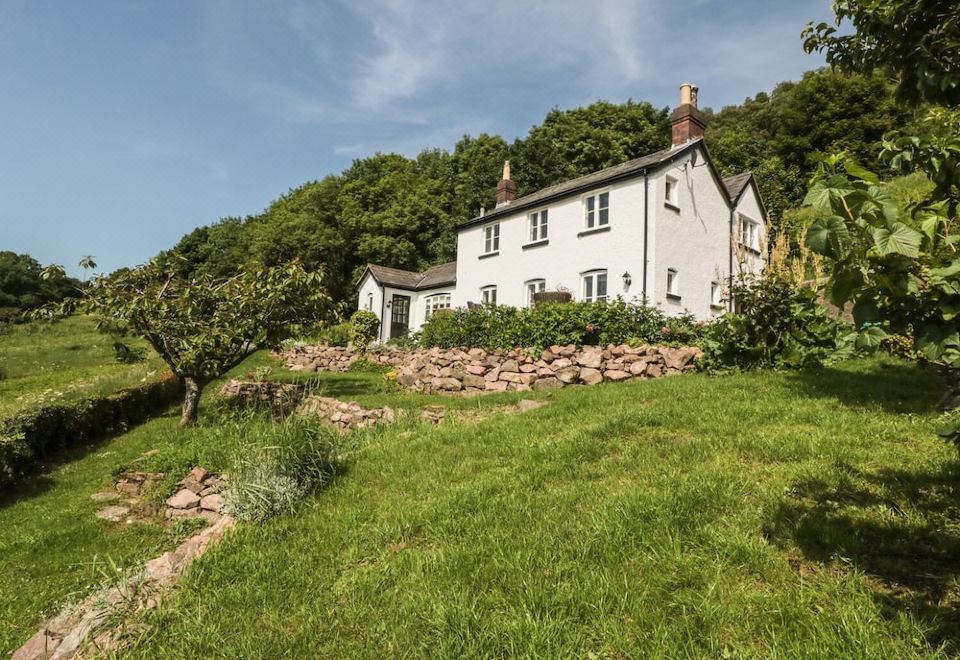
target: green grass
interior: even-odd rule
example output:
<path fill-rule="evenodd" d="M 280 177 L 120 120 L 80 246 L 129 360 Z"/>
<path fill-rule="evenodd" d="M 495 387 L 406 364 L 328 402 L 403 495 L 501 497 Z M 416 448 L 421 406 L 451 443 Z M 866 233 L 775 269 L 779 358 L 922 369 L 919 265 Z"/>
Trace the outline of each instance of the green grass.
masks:
<path fill-rule="evenodd" d="M 70 401 L 85 397 L 109 393 L 138 383 L 152 373 L 166 368 L 160 359 L 149 350 L 146 362 L 131 364 L 121 364 L 116 360 L 111 337 L 97 332 L 93 319 L 87 317 L 72 317 L 55 324 L 32 323 L 7 327 L 9 331 L 0 335 L 0 373 L 6 377 L 0 379 L 0 417 L 6 416 L 25 408 L 49 401 Z M 145 341 L 125 340 L 130 346 L 146 350 Z"/>
<path fill-rule="evenodd" d="M 871 359 L 815 372 L 754 374 L 715 378 L 703 375 L 561 391 L 544 396 L 552 405 L 524 414 L 435 427 L 405 424 L 376 435 L 354 455 L 343 473 L 299 511 L 259 527 L 245 526 L 189 573 L 176 596 L 147 618 L 151 629 L 128 654 L 138 657 L 216 656 L 221 657 L 487 657 L 494 656 L 601 657 L 837 657 L 906 657 L 958 651 L 957 576 L 960 560 L 954 492 L 959 485 L 955 451 L 935 437 L 938 379 L 914 366 Z M 323 378 L 360 396 L 359 374 Z"/>
<path fill-rule="evenodd" d="M 276 371 L 277 378 L 310 382 L 330 396 L 411 410 L 431 402 L 480 411 L 485 417 L 431 427 L 410 415 L 395 427 L 351 436 L 352 452 L 334 480 L 296 511 L 260 526 L 245 525 L 193 567 L 161 609 L 143 616 L 150 628 L 125 655 L 137 657 L 487 657 L 492 656 L 659 657 L 908 657 L 955 653 L 960 649 L 960 552 L 957 453 L 934 435 L 939 382 L 935 375 L 899 361 L 871 359 L 811 372 L 747 374 L 717 378 L 698 375 L 534 394 L 551 405 L 520 415 L 499 414 L 499 407 L 524 395 L 507 394 L 467 399 L 397 393 L 378 372 L 315 376 Z M 220 470 L 245 443 L 266 432 L 264 419 L 222 423 L 207 404 L 203 425 L 188 432 L 177 431 L 173 417 L 156 419 L 63 465 L 0 512 L 0 650 L 12 650 L 57 603 L 96 584 L 90 559 L 109 556 L 125 564 L 141 561 L 173 543 L 166 531 L 148 527 L 129 529 L 95 520 L 89 494 L 109 484 L 111 474 L 147 449 L 160 449 L 145 465 L 177 473 L 196 463 Z M 236 370 L 237 375 L 270 362 L 260 353 Z"/>

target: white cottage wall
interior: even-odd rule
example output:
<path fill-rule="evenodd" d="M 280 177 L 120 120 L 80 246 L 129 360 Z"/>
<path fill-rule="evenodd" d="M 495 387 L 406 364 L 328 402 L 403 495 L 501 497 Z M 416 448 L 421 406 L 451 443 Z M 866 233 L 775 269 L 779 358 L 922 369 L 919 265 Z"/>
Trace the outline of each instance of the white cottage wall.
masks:
<path fill-rule="evenodd" d="M 497 303 L 519 307 L 527 305 L 526 282 L 542 278 L 548 291 L 568 289 L 576 300 L 583 299 L 583 273 L 597 269 L 606 269 L 608 277 L 607 295 L 611 298 L 619 295 L 628 300 L 642 296 L 641 275 L 643 260 L 643 224 L 644 184 L 642 175 L 626 182 L 618 182 L 591 190 L 590 195 L 609 191 L 609 223 L 606 229 L 591 232 L 587 229 L 583 201 L 587 194 L 577 194 L 536 207 L 502 215 L 485 223 L 463 229 L 458 233 L 457 280 L 454 306 L 461 307 L 470 302 L 481 302 L 481 289 L 490 286 L 497 286 Z M 548 240 L 531 246 L 529 214 L 542 208 L 548 208 Z M 492 256 L 484 255 L 484 227 L 500 223 L 499 253 Z M 622 276 L 630 273 L 632 284 L 627 286 Z"/>
<path fill-rule="evenodd" d="M 723 313 L 725 306 L 717 304 L 721 297 L 712 298 L 712 282 L 724 289 L 730 272 L 730 209 L 727 196 L 712 173 L 702 150 L 698 149 L 696 167 L 691 160 L 691 154 L 651 177 L 651 249 L 648 287 L 650 303 L 672 316 L 687 312 L 705 320 Z M 666 201 L 666 182 L 669 176 L 677 189 L 672 204 Z M 675 290 L 671 296 L 667 290 L 668 270 L 675 271 Z"/>

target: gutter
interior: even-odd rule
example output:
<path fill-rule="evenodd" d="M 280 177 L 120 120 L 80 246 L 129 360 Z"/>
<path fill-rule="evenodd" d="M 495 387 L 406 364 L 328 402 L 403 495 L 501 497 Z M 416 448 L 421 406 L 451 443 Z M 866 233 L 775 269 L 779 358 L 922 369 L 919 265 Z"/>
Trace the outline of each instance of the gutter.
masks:
<path fill-rule="evenodd" d="M 648 247 L 649 225 L 649 196 L 648 173 L 646 169 L 643 170 L 644 184 L 644 208 L 643 253 L 642 288 L 643 304 L 648 305 L 647 285 L 648 279 Z"/>
<path fill-rule="evenodd" d="M 730 208 L 729 232 L 728 251 L 728 266 L 729 270 L 728 285 L 728 296 L 727 307 L 729 312 L 733 312 L 734 303 L 732 294 L 733 280 L 733 266 L 734 258 L 733 254 L 734 238 L 734 234 L 735 206 Z"/>
<path fill-rule="evenodd" d="M 381 292 L 381 305 L 380 328 L 380 341 L 383 342 L 385 341 L 383 337 L 384 323 L 385 315 L 386 291 L 386 287 L 380 284 Z"/>

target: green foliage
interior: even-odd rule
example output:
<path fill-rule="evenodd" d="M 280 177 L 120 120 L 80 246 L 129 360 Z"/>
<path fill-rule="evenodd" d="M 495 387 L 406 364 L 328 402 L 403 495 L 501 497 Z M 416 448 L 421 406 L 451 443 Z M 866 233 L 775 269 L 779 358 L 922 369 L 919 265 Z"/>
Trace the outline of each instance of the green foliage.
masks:
<path fill-rule="evenodd" d="M 329 346 L 345 347 L 349 345 L 351 339 L 352 329 L 352 325 L 349 321 L 326 326 L 317 331 L 314 335 L 318 343 L 325 344 Z"/>
<path fill-rule="evenodd" d="M 351 316 L 351 327 L 350 340 L 355 349 L 362 351 L 366 351 L 369 346 L 377 339 L 380 328 L 380 320 L 374 312 L 367 310 L 359 310 Z"/>
<path fill-rule="evenodd" d="M 280 423 L 261 428 L 253 441 L 239 448 L 229 471 L 231 479 L 225 503 L 226 511 L 241 520 L 258 523 L 293 509 L 306 494 L 324 484 L 333 475 L 336 459 L 336 432 L 329 426 L 292 417 Z"/>
<path fill-rule="evenodd" d="M 41 460 L 53 451 L 95 440 L 113 432 L 126 430 L 129 426 L 136 424 L 165 409 L 183 393 L 180 384 L 174 377 L 165 377 L 141 386 L 124 389 L 107 396 L 87 398 L 71 403 L 49 404 L 25 410 L 0 421 L 0 486 L 7 487 L 28 472 Z"/>
<path fill-rule="evenodd" d="M 836 0 L 832 3 L 837 26 L 821 23 L 815 26 L 810 22 L 804 32 L 804 47 L 807 52 L 825 51 L 827 60 L 834 67 L 847 72 L 871 72 L 878 69 L 898 78 L 898 96 L 910 102 L 924 101 L 947 105 L 960 105 L 960 7 L 955 2 L 931 0 Z M 837 32 L 848 21 L 855 30 L 853 34 Z"/>
<path fill-rule="evenodd" d="M 895 100 L 893 87 L 880 75 L 846 75 L 828 70 L 806 72 L 799 81 L 781 83 L 770 93 L 761 93 L 741 105 L 727 107 L 712 116 L 707 128 L 706 139 L 717 166 L 725 176 L 751 170 L 756 175 L 762 196 L 778 231 L 783 214 L 801 203 L 809 180 L 822 156 L 844 149 L 869 167 L 879 166 L 875 145 L 886 132 L 908 125 L 914 120 L 914 111 Z"/>
<path fill-rule="evenodd" d="M 36 260 L 25 254 L 19 254 L 9 251 L 0 251 L 0 322 L 21 322 L 27 320 L 24 316 L 23 312 L 79 295 L 78 289 L 80 284 L 77 280 L 66 277 L 61 270 L 57 272 L 55 277 L 44 277 L 44 270 Z"/>
<path fill-rule="evenodd" d="M 597 345 L 618 344 L 629 342 L 687 344 L 696 342 L 703 328 L 689 317 L 669 318 L 657 309 L 626 302 L 619 298 L 609 302 L 586 303 L 582 302 L 558 303 L 522 309 L 506 306 L 492 306 L 444 311 L 432 315 L 422 329 L 419 342 L 422 346 L 447 348 L 458 347 L 480 347 L 490 349 L 508 349 L 519 347 L 541 350 L 555 344 Z"/>
<path fill-rule="evenodd" d="M 737 304 L 737 312 L 727 314 L 708 328 L 703 346 L 705 354 L 700 363 L 703 368 L 717 371 L 733 368 L 796 368 L 819 364 L 830 358 L 849 352 L 850 329 L 828 316 L 825 308 L 817 302 L 817 292 L 774 277 L 767 277 L 757 281 L 735 285 L 731 291 Z"/>

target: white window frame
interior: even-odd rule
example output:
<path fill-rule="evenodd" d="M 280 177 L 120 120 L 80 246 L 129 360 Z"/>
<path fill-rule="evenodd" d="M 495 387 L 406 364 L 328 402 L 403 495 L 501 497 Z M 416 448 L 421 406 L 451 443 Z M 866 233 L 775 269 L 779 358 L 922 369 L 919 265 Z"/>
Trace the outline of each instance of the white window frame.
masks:
<path fill-rule="evenodd" d="M 609 226 L 610 210 L 610 190 L 601 190 L 582 197 L 584 225 L 585 229 L 590 230 Z M 601 205 L 602 198 L 606 198 L 606 206 Z"/>
<path fill-rule="evenodd" d="M 587 302 L 609 301 L 609 278 L 607 269 L 596 269 L 581 273 L 581 279 L 582 301 Z M 603 295 L 599 295 L 599 291 L 601 280 L 601 275 L 604 291 Z"/>
<path fill-rule="evenodd" d="M 494 254 L 499 252 L 500 240 L 500 223 L 494 223 L 483 228 L 483 245 L 484 249 L 483 254 Z"/>
<path fill-rule="evenodd" d="M 533 307 L 534 303 L 533 295 L 537 292 L 542 292 L 546 290 L 546 280 L 543 278 L 535 278 L 525 282 L 524 285 L 525 296 L 528 307 Z"/>
<path fill-rule="evenodd" d="M 666 293 L 667 297 L 676 298 L 680 298 L 679 281 L 679 274 L 676 268 L 667 268 Z"/>
<path fill-rule="evenodd" d="M 368 311 L 372 311 L 373 309 L 373 299 L 374 297 L 372 293 L 368 293 L 366 309 Z"/>
<path fill-rule="evenodd" d="M 715 309 L 719 308 L 723 308 L 723 291 L 722 282 L 715 280 L 711 282 L 711 293 L 710 297 L 711 301 L 711 307 Z"/>
<path fill-rule="evenodd" d="M 429 319 L 435 312 L 445 309 L 451 309 L 451 293 L 436 293 L 426 297 L 425 319 Z"/>
<path fill-rule="evenodd" d="M 489 285 L 481 288 L 480 292 L 481 294 L 481 302 L 485 305 L 497 305 L 497 285 Z"/>
<path fill-rule="evenodd" d="M 665 178 L 664 189 L 664 203 L 665 205 L 675 209 L 679 209 L 678 193 L 679 187 L 679 183 L 678 179 L 672 176 L 666 174 Z"/>
<path fill-rule="evenodd" d="M 738 213 L 738 240 L 739 244 L 753 251 L 759 251 L 759 223 L 746 215 Z"/>
<path fill-rule="evenodd" d="M 543 208 L 528 214 L 529 232 L 529 243 L 535 243 L 548 240 L 549 236 L 549 217 L 547 208 Z"/>

